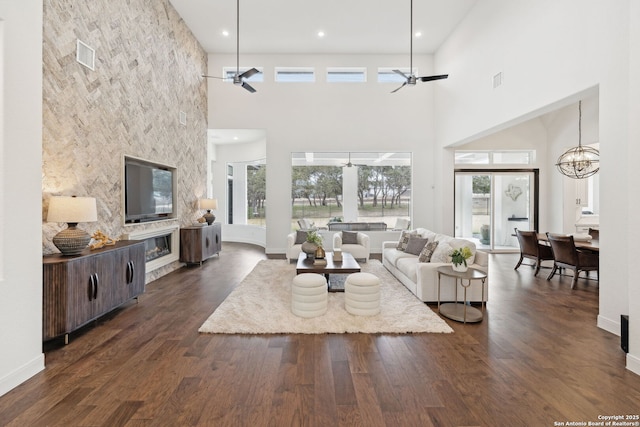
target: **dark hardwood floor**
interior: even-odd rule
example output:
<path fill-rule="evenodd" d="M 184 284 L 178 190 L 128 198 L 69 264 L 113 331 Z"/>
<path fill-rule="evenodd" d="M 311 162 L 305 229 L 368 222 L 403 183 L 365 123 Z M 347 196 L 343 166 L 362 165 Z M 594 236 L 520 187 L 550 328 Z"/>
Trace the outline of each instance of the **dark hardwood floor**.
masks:
<path fill-rule="evenodd" d="M 597 328 L 598 282 L 581 280 L 572 291 L 570 276 L 545 281 L 545 269 L 535 279 L 531 268 L 524 266 L 514 273 L 516 255 L 492 255 L 488 304 L 484 321 L 476 325 L 448 321 L 455 334 L 361 335 L 201 335 L 196 330 L 264 255 L 262 249 L 247 245 L 225 243 L 219 258 L 213 258 L 200 267 L 183 268 L 148 285 L 138 304 L 131 302 L 73 335 L 67 347 L 59 340 L 45 344 L 46 370 L 0 398 L 0 426 L 315 426 L 553 426 L 557 423 L 598 421 L 601 415 L 631 415 L 640 413 L 640 377 L 625 369 L 625 357 L 617 337 Z"/>

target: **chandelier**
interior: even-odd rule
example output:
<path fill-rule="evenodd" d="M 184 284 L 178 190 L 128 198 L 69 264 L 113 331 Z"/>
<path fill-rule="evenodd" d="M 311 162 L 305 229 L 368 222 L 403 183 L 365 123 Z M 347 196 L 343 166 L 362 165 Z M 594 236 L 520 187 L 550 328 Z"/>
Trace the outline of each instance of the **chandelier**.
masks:
<path fill-rule="evenodd" d="M 578 130 L 579 142 L 577 147 L 573 147 L 562 154 L 558 159 L 556 165 L 559 171 L 564 175 L 574 179 L 582 179 L 587 178 L 595 174 L 599 171 L 599 150 L 589 147 L 583 147 L 581 143 L 581 101 L 579 101 L 579 123 Z"/>

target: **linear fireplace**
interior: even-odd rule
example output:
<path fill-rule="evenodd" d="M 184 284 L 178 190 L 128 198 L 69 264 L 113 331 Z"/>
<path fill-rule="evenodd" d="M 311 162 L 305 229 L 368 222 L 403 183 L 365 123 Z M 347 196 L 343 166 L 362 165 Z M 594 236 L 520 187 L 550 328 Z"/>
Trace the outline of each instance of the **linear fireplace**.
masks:
<path fill-rule="evenodd" d="M 133 240 L 145 240 L 146 269 L 147 273 L 161 267 L 171 263 L 179 259 L 179 226 L 175 226 L 165 227 L 156 229 L 132 232 L 123 236 L 123 238 Z"/>

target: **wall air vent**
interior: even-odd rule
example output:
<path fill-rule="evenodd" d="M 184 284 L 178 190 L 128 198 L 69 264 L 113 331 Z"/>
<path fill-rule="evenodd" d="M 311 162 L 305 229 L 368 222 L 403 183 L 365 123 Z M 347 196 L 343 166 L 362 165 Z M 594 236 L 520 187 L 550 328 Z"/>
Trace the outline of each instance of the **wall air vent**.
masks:
<path fill-rule="evenodd" d="M 501 71 L 493 76 L 493 87 L 494 89 L 502 85 L 503 81 L 503 74 Z"/>
<path fill-rule="evenodd" d="M 92 70 L 95 70 L 95 50 L 89 46 L 85 43 L 78 39 L 77 42 L 77 50 L 76 59 L 79 63 Z"/>

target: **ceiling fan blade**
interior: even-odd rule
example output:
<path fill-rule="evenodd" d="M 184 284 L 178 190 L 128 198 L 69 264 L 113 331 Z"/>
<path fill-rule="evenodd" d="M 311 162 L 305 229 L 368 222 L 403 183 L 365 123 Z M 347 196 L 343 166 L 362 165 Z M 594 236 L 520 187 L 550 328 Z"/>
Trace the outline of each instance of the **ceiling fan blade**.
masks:
<path fill-rule="evenodd" d="M 393 72 L 398 74 L 402 76 L 406 79 L 408 79 L 408 76 L 407 76 L 402 72 L 399 70 L 395 69 L 391 71 L 393 71 Z"/>
<path fill-rule="evenodd" d="M 398 91 L 402 88 L 407 85 L 407 82 L 404 82 L 401 86 L 392 91 L 391 93 L 394 93 Z"/>
<path fill-rule="evenodd" d="M 252 68 L 240 74 L 239 76 L 242 80 L 242 78 L 246 78 L 247 79 L 256 74 L 260 72 L 256 68 Z"/>
<path fill-rule="evenodd" d="M 255 93 L 256 91 L 252 86 L 247 83 L 248 82 L 243 81 L 241 85 L 241 86 L 247 90 L 252 93 Z"/>
<path fill-rule="evenodd" d="M 448 77 L 448 74 L 444 74 L 446 75 L 437 75 L 421 77 L 417 77 L 417 79 L 423 82 L 436 80 L 449 78 Z"/>
<path fill-rule="evenodd" d="M 212 76 L 208 75 L 202 75 L 202 77 L 207 78 L 212 78 L 216 79 L 227 80 L 227 78 L 223 77 Z"/>

